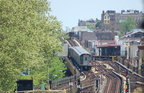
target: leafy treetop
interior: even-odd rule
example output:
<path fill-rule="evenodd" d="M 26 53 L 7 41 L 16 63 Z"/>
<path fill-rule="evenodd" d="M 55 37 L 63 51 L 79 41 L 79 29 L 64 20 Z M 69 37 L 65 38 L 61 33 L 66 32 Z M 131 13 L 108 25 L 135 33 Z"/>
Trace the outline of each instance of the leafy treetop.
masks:
<path fill-rule="evenodd" d="M 23 77 L 20 73 L 29 68 L 32 74 L 30 77 L 36 77 L 35 81 L 38 81 L 38 77 L 42 77 L 44 78 L 48 77 L 44 74 L 47 74 L 46 66 L 50 64 L 51 66 L 55 63 L 56 65 L 57 61 L 59 65 L 59 69 L 65 70 L 64 69 L 64 65 L 57 60 L 52 60 L 52 57 L 53 53 L 62 49 L 61 44 L 59 38 L 60 37 L 62 36 L 61 31 L 61 24 L 54 16 L 50 15 L 50 11 L 51 11 L 49 3 L 47 0 L 0 0 L 0 14 L 1 12 L 0 19 L 0 71 L 0 78 L 1 76 L 0 85 L 0 90 L 8 91 L 9 90 L 13 90 L 14 88 L 15 81 Z M 52 62 L 55 61 L 54 63 Z M 53 68 L 56 69 L 58 68 Z"/>

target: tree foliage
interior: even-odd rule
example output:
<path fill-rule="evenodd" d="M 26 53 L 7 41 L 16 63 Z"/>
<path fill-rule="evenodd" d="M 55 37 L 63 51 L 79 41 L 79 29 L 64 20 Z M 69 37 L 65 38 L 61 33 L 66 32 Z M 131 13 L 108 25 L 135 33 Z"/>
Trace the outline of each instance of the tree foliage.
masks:
<path fill-rule="evenodd" d="M 17 79 L 23 78 L 23 77 L 20 73 L 25 70 L 31 68 L 32 74 L 30 77 L 33 76 L 36 78 L 41 77 L 45 78 L 46 72 L 48 70 L 45 70 L 48 64 L 51 64 L 51 67 L 54 63 L 58 62 L 60 68 L 64 69 L 64 65 L 57 60 L 50 61 L 52 56 L 54 52 L 61 50 L 61 46 L 59 38 L 61 35 L 61 23 L 57 21 L 56 17 L 50 15 L 50 11 L 51 11 L 48 0 L 0 0 L 0 14 L 1 12 L 0 19 L 0 78 L 1 76 L 0 85 L 0 90 L 4 90 L 5 91 L 9 90 L 13 90 L 14 86 L 15 83 Z"/>
<path fill-rule="evenodd" d="M 97 20 L 96 27 L 100 27 L 101 23 L 103 22 L 99 20 L 98 22 Z"/>
<path fill-rule="evenodd" d="M 122 22 L 120 25 L 121 32 L 124 36 L 125 33 L 130 31 L 136 27 L 135 22 L 130 16 L 129 18 L 123 21 Z"/>
<path fill-rule="evenodd" d="M 92 24 L 86 24 L 87 28 L 93 31 L 95 30 L 95 26 Z"/>

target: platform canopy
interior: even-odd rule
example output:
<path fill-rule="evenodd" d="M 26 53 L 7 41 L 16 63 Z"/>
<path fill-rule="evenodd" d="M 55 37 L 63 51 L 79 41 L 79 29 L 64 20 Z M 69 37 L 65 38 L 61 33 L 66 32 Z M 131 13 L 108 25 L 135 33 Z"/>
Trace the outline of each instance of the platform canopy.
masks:
<path fill-rule="evenodd" d="M 96 46 L 100 49 L 102 50 L 98 52 L 100 53 L 99 56 L 101 53 L 101 56 L 119 56 L 120 54 L 120 45 L 116 44 L 104 44 L 106 45 L 102 45 Z"/>
<path fill-rule="evenodd" d="M 144 45 L 139 45 L 138 48 L 140 50 L 144 50 Z"/>
<path fill-rule="evenodd" d="M 110 47 L 120 47 L 120 45 L 118 44 L 104 44 L 106 45 L 101 45 L 97 46 L 97 48 Z"/>
<path fill-rule="evenodd" d="M 70 31 L 67 33 L 75 33 L 77 31 Z"/>

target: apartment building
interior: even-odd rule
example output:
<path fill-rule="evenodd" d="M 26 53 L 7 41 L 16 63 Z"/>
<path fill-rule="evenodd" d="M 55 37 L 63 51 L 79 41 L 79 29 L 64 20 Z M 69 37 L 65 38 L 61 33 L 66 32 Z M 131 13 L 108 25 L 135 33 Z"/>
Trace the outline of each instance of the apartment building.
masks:
<path fill-rule="evenodd" d="M 141 24 L 144 19 L 144 13 L 142 11 L 134 10 L 128 10 L 124 11 L 126 10 L 121 10 L 121 13 L 115 13 L 117 12 L 113 10 L 109 10 L 105 12 L 104 10 L 101 15 L 102 25 L 104 26 L 102 26 L 104 30 L 111 30 L 112 29 L 119 30 L 119 24 L 123 21 L 129 18 L 132 18 L 135 22 L 137 26 L 141 25 Z"/>

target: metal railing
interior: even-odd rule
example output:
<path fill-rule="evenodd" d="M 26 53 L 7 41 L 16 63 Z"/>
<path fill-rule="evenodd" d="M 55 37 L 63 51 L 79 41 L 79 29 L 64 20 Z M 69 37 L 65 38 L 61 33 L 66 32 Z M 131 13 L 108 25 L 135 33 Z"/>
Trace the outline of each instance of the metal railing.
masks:
<path fill-rule="evenodd" d="M 65 86 L 69 85 L 71 79 L 71 82 L 74 82 L 74 77 L 76 76 L 70 76 L 72 77 L 68 77 L 57 80 L 52 81 L 52 89 L 57 89 L 59 85 L 59 87 L 62 86 L 60 87 Z M 78 79 L 81 77 L 77 74 L 76 77 Z"/>
<path fill-rule="evenodd" d="M 66 93 L 66 90 L 32 90 L 30 91 L 17 91 L 14 93 Z"/>

